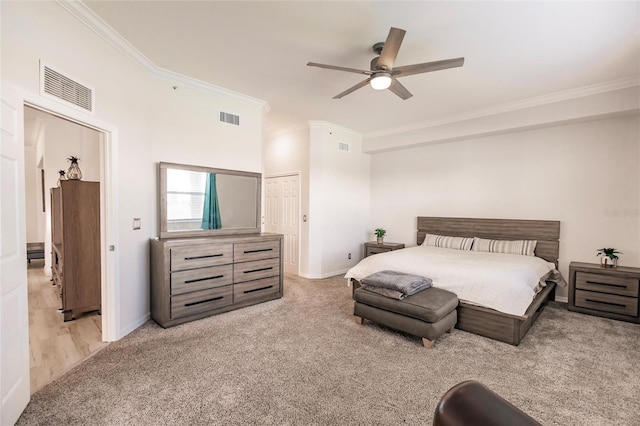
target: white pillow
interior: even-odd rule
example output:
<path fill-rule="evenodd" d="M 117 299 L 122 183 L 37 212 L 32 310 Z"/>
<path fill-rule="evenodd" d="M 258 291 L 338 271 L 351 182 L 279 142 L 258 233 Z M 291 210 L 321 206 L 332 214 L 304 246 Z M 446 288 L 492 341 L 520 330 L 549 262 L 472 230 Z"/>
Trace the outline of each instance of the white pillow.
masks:
<path fill-rule="evenodd" d="M 482 252 L 502 253 L 534 256 L 535 248 L 537 244 L 537 240 L 501 240 L 485 239 L 474 237 L 473 247 L 473 251 Z"/>
<path fill-rule="evenodd" d="M 426 234 L 424 241 L 422 245 L 427 246 L 431 246 L 443 248 L 448 248 L 462 250 L 470 250 L 474 241 L 473 238 L 467 237 L 463 237 L 445 236 L 433 234 Z"/>

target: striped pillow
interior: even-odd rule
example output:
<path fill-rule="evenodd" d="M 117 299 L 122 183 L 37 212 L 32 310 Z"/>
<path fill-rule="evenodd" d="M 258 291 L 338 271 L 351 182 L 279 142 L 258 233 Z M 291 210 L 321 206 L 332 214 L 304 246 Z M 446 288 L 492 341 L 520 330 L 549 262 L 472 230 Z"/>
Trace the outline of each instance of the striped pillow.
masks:
<path fill-rule="evenodd" d="M 474 237 L 473 251 L 484 252 L 501 253 L 534 256 L 534 253 L 537 242 L 536 240 L 499 240 L 485 239 Z"/>
<path fill-rule="evenodd" d="M 426 234 L 424 241 L 422 245 L 427 246 L 431 246 L 443 248 L 448 248 L 462 250 L 470 250 L 473 243 L 473 238 L 462 237 L 446 236 L 431 234 Z"/>

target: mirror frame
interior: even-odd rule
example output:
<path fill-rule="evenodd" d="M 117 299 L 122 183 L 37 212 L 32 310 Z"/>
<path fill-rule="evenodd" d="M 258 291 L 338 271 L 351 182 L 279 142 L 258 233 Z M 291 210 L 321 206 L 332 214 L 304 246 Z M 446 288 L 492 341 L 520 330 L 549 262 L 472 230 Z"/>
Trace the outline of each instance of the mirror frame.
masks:
<path fill-rule="evenodd" d="M 159 183 L 158 187 L 159 219 L 159 234 L 161 239 L 166 239 L 188 237 L 207 237 L 219 235 L 252 234 L 261 232 L 261 205 L 262 177 L 261 173 L 222 169 L 184 164 L 163 162 L 158 162 Z M 167 169 L 176 169 L 192 171 L 198 171 L 208 173 L 225 174 L 238 176 L 253 177 L 257 179 L 256 202 L 256 227 L 238 227 L 207 230 L 168 231 L 167 210 Z"/>

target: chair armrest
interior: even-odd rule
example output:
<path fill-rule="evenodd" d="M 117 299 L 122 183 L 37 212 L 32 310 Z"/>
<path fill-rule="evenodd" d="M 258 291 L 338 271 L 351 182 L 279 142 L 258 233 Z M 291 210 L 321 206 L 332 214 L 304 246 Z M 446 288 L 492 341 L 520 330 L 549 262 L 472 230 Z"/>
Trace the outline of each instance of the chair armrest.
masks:
<path fill-rule="evenodd" d="M 436 407 L 433 426 L 452 426 L 456 425 L 475 426 L 510 426 L 514 425 L 525 426 L 541 426 L 541 424 L 482 384 L 476 381 L 467 381 L 457 384 L 445 393 Z"/>

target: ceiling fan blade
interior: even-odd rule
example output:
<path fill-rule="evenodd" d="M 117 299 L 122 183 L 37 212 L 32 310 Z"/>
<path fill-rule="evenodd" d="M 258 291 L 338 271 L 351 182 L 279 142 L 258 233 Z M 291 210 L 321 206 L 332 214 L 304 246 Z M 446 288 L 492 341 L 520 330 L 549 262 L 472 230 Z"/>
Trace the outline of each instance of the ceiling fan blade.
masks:
<path fill-rule="evenodd" d="M 379 58 L 377 64 L 378 69 L 392 70 L 396 58 L 406 31 L 404 30 L 392 27 L 390 30 Z"/>
<path fill-rule="evenodd" d="M 402 77 L 416 74 L 429 72 L 451 68 L 460 67 L 464 64 L 464 58 L 458 58 L 443 60 L 411 65 L 403 66 L 395 68 L 391 73 L 394 77 Z"/>
<path fill-rule="evenodd" d="M 365 70 L 361 70 L 352 68 L 338 66 L 322 64 L 311 62 L 310 62 L 306 65 L 316 67 L 333 70 L 343 71 L 361 74 L 370 75 L 372 74 L 372 71 Z"/>
<path fill-rule="evenodd" d="M 389 90 L 401 98 L 401 99 L 406 100 L 413 96 L 408 90 L 405 86 L 402 85 L 399 81 L 394 78 L 393 77 L 391 84 L 389 88 Z"/>
<path fill-rule="evenodd" d="M 363 87 L 369 84 L 371 78 L 369 78 L 353 86 L 341 93 L 333 97 L 333 99 L 339 99 Z"/>

